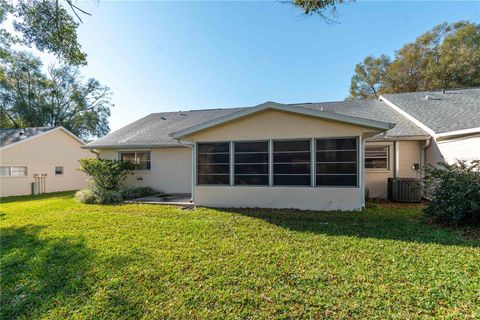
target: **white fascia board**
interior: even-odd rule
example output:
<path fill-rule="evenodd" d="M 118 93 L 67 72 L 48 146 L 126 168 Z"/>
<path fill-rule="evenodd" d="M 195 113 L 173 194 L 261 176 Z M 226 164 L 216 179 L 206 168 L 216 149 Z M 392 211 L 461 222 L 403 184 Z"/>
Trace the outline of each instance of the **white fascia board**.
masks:
<path fill-rule="evenodd" d="M 429 135 L 418 135 L 416 136 L 395 136 L 379 137 L 375 137 L 375 136 L 367 138 L 367 141 L 371 142 L 372 141 L 423 141 L 431 138 L 431 136 Z"/>
<path fill-rule="evenodd" d="M 86 143 L 74 134 L 62 126 L 60 126 L 55 129 L 51 131 L 60 130 L 61 130 L 68 134 L 69 135 L 82 145 L 82 147 Z"/>
<path fill-rule="evenodd" d="M 37 138 L 51 133 L 60 130 L 64 131 L 67 134 L 79 142 L 82 146 L 85 144 L 82 140 L 72 133 L 63 127 L 59 126 L 49 130 L 33 136 L 28 138 L 5 146 L 0 148 L 2 150 L 15 146 L 21 143 L 23 143 L 27 141 L 30 141 Z"/>
<path fill-rule="evenodd" d="M 441 138 L 453 136 L 480 133 L 480 127 L 476 127 L 478 128 L 473 128 L 461 130 L 453 131 L 442 133 L 436 134 L 435 138 Z"/>
<path fill-rule="evenodd" d="M 289 106 L 272 102 L 268 102 L 263 104 L 236 112 L 216 119 L 211 120 L 195 126 L 182 130 L 173 133 L 171 136 L 176 139 L 180 139 L 193 133 L 217 126 L 264 110 L 277 110 L 292 113 L 310 116 L 319 118 L 347 123 L 367 127 L 383 130 L 387 130 L 393 128 L 395 124 L 367 119 L 343 115 L 331 112 L 321 111 L 295 106 Z"/>
<path fill-rule="evenodd" d="M 127 148 L 134 149 L 158 148 L 183 148 L 188 147 L 187 145 L 182 142 L 181 142 L 177 144 L 161 144 L 155 145 L 157 144 L 141 145 L 125 145 L 121 144 L 115 145 L 88 145 L 88 144 L 81 147 L 83 149 L 97 149 L 95 150 L 104 149 L 123 149 Z"/>
<path fill-rule="evenodd" d="M 418 120 L 402 109 L 398 107 L 398 106 L 391 102 L 381 95 L 380 94 L 379 100 L 383 101 L 385 103 L 397 112 L 412 122 L 423 130 L 428 133 L 433 137 L 436 137 L 436 133 L 431 129 L 427 126 Z"/>

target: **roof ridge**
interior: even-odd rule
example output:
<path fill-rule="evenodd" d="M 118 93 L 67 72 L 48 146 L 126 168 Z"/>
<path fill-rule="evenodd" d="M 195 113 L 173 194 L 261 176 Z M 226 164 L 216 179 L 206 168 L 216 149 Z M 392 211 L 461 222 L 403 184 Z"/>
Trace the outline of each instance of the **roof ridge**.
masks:
<path fill-rule="evenodd" d="M 446 94 L 449 91 L 461 91 L 472 90 L 476 90 L 480 89 L 480 86 L 476 87 L 472 87 L 456 88 L 446 88 L 442 89 L 424 90 L 416 91 L 404 92 L 400 92 L 386 93 L 381 95 L 389 95 L 406 94 L 425 93 L 432 93 L 443 92 L 443 90 Z"/>
<path fill-rule="evenodd" d="M 360 119 L 366 119 L 376 121 L 380 121 L 378 120 L 377 120 L 365 117 L 361 117 L 352 115 L 348 115 L 348 117 L 350 117 Z M 339 113 L 331 110 L 318 110 L 317 111 L 321 112 L 325 112 L 337 114 L 343 115 L 341 114 L 343 113 Z M 299 105 L 296 106 L 299 107 L 303 109 L 309 109 Z M 382 121 L 383 122 L 391 123 L 392 122 Z"/>

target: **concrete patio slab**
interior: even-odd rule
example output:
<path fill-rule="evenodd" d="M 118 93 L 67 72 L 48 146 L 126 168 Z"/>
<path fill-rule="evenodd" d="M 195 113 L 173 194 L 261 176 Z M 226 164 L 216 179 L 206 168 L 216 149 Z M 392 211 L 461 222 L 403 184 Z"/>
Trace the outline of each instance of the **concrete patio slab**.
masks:
<path fill-rule="evenodd" d="M 149 204 L 168 205 L 173 205 L 187 207 L 194 206 L 194 203 L 190 200 L 192 199 L 191 194 L 182 194 L 165 193 L 161 194 L 139 198 L 133 199 L 134 200 L 125 201 L 125 203 Z"/>

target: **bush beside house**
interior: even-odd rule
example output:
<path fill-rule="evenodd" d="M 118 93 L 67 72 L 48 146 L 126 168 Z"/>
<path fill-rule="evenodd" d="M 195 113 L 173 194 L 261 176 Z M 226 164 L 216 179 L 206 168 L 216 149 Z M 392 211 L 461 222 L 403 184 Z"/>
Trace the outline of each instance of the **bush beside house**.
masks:
<path fill-rule="evenodd" d="M 436 221 L 449 224 L 471 224 L 480 225 L 480 160 L 470 162 L 460 161 L 452 165 L 446 164 L 442 164 L 440 168 L 435 168 L 431 167 L 427 172 L 426 183 L 427 189 L 432 200 L 425 210 L 426 215 Z"/>
<path fill-rule="evenodd" d="M 79 170 L 85 172 L 90 178 L 90 183 L 88 189 L 81 190 L 76 193 L 75 198 L 79 202 L 87 204 L 112 204 L 121 202 L 123 200 L 133 199 L 150 195 L 157 193 L 155 190 L 149 187 L 125 187 L 121 184 L 128 174 L 131 174 L 135 166 L 131 163 L 118 160 L 96 159 L 81 159 Z"/>

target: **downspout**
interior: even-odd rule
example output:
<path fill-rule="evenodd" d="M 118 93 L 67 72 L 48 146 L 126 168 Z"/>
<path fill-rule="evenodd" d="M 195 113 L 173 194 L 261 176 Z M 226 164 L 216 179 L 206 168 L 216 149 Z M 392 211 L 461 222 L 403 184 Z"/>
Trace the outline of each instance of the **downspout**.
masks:
<path fill-rule="evenodd" d="M 421 187 L 421 191 L 422 197 L 425 197 L 426 195 L 424 191 L 425 191 L 424 184 L 425 173 L 426 157 L 426 149 L 430 146 L 431 142 L 431 138 L 425 140 L 423 146 L 421 146 L 420 151 L 420 171 Z"/>
<path fill-rule="evenodd" d="M 398 178 L 399 166 L 399 141 L 397 140 L 395 140 L 393 146 L 394 159 L 393 173 L 393 177 L 394 179 Z"/>
<path fill-rule="evenodd" d="M 100 153 L 94 149 L 90 149 L 90 152 L 94 154 L 95 154 L 97 160 L 98 158 L 99 160 Z"/>
<path fill-rule="evenodd" d="M 178 141 L 179 143 L 188 147 L 191 148 L 192 159 L 191 174 L 191 198 L 190 202 L 194 204 L 195 203 L 194 199 L 195 195 L 194 196 L 195 181 L 196 177 L 195 170 L 195 144 L 194 142 L 190 142 Z"/>
<path fill-rule="evenodd" d="M 423 179 L 425 177 L 425 173 L 426 155 L 426 149 L 430 146 L 431 142 L 431 139 L 426 139 L 424 142 L 423 146 L 421 146 L 420 153 L 420 165 L 421 169 L 420 174 L 421 179 Z"/>
<path fill-rule="evenodd" d="M 359 145 L 360 143 L 359 150 L 359 169 L 360 167 L 359 173 L 360 177 L 361 197 L 361 201 L 362 209 L 365 209 L 366 205 L 366 201 L 365 196 L 366 196 L 365 185 L 365 160 L 364 162 L 365 156 L 365 138 L 362 137 L 364 136 L 360 136 L 359 139 Z"/>

